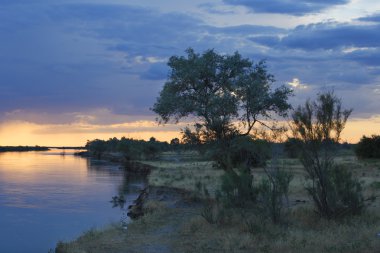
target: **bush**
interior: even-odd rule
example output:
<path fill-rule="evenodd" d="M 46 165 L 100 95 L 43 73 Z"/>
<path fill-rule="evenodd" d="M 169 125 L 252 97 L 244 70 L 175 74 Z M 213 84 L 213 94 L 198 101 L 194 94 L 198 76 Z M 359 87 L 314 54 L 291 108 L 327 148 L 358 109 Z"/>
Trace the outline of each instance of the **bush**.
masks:
<path fill-rule="evenodd" d="M 255 140 L 248 136 L 241 136 L 243 137 L 238 137 L 233 140 L 231 144 L 230 152 L 231 158 L 231 162 L 234 167 L 244 167 L 248 168 L 255 167 L 262 167 L 266 165 L 266 161 L 270 158 L 270 146 L 268 142 L 264 140 Z"/>
<path fill-rule="evenodd" d="M 293 175 L 285 171 L 278 168 L 274 168 L 270 170 L 267 169 L 266 172 L 267 178 L 264 178 L 259 186 L 259 202 L 260 214 L 266 216 L 271 219 L 273 223 L 277 224 L 283 221 L 285 216 L 285 209 L 288 208 L 288 200 L 289 186 L 292 179 Z"/>
<path fill-rule="evenodd" d="M 356 149 L 355 150 L 357 157 L 362 159 L 367 158 L 380 158 L 380 136 L 378 135 L 372 135 L 372 137 L 369 137 L 363 136 L 357 145 Z"/>
<path fill-rule="evenodd" d="M 361 214 L 365 206 L 364 198 L 362 192 L 362 187 L 358 179 L 354 177 L 349 169 L 341 166 L 334 166 L 330 173 L 331 182 L 333 189 L 331 192 L 332 198 L 334 198 L 332 202 L 335 203 L 335 208 L 337 216 L 341 216 L 347 214 L 352 215 L 356 215 Z"/>
<path fill-rule="evenodd" d="M 226 172 L 222 177 L 221 190 L 218 194 L 217 198 L 223 202 L 226 206 L 231 207 L 245 207 L 256 202 L 258 191 L 257 187 L 254 186 L 253 181 L 253 177 L 249 171 L 245 170 L 242 170 L 238 173 L 230 172 Z"/>
<path fill-rule="evenodd" d="M 358 179 L 354 178 L 351 172 L 346 168 L 334 165 L 333 167 L 327 169 L 323 187 L 320 181 L 313 182 L 314 185 L 310 185 L 306 187 L 307 191 L 313 198 L 314 202 L 318 204 L 318 209 L 320 213 L 329 218 L 336 218 L 349 215 L 356 215 L 361 214 L 365 207 L 365 203 L 362 191 L 362 187 Z M 321 198 L 321 196 L 325 196 L 325 198 Z M 325 200 L 325 204 L 321 202 Z"/>
<path fill-rule="evenodd" d="M 365 207 L 360 183 L 355 179 L 349 171 L 335 165 L 334 160 L 337 144 L 340 139 L 340 135 L 352 110 L 342 110 L 341 101 L 331 92 L 320 94 L 315 102 L 307 101 L 305 105 L 298 107 L 292 115 L 293 119 L 292 129 L 295 136 L 301 141 L 302 147 L 301 161 L 307 173 L 310 183 L 306 188 L 314 203 L 317 211 L 320 215 L 329 219 L 349 215 L 360 214 Z"/>
<path fill-rule="evenodd" d="M 256 140 L 249 136 L 239 136 L 231 139 L 227 141 L 220 141 L 206 144 L 209 150 L 207 155 L 218 164 L 218 166 L 226 171 L 230 171 L 234 168 L 241 168 L 248 169 L 257 167 L 261 167 L 265 166 L 268 159 L 270 159 L 270 145 L 267 141 L 263 140 Z"/>
<path fill-rule="evenodd" d="M 302 146 L 300 140 L 299 140 L 295 138 L 289 138 L 284 144 L 284 150 L 287 156 L 287 157 L 292 158 L 299 158 L 301 154 L 301 150 L 300 147 Z"/>

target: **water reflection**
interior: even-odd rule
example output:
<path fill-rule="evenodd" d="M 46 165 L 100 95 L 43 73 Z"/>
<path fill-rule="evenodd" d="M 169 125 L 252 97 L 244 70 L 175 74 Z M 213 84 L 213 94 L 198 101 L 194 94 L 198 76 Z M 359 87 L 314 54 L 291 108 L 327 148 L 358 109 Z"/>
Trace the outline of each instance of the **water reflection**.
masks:
<path fill-rule="evenodd" d="M 61 154 L 62 150 L 55 150 L 46 152 L 0 153 L 0 252 L 13 253 L 23 252 L 34 253 L 47 252 L 49 248 L 53 247 L 58 240 L 68 240 L 80 235 L 82 231 L 111 222 L 119 222 L 125 213 L 125 209 L 112 208 L 110 201 L 114 195 L 125 196 L 126 203 L 132 203 L 137 196 L 139 191 L 143 186 L 143 181 L 141 177 L 128 175 L 115 164 L 73 156 L 71 151 L 65 150 L 65 155 Z"/>

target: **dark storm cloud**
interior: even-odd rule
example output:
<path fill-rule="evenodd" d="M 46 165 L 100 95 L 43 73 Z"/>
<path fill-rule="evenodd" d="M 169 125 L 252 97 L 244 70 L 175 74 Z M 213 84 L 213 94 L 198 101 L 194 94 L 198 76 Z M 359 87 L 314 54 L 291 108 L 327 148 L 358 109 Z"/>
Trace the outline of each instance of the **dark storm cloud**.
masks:
<path fill-rule="evenodd" d="M 233 5 L 237 5 L 244 6 L 258 13 L 274 13 L 294 15 L 298 16 L 303 15 L 310 13 L 316 13 L 333 6 L 347 4 L 350 0 L 264 0 L 224 0 L 225 3 Z"/>

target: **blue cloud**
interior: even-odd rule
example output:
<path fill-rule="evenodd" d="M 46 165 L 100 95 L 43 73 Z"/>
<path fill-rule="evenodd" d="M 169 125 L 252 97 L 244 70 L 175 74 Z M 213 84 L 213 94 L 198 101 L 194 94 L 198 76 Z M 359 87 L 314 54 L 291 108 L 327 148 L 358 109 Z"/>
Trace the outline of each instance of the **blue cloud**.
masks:
<path fill-rule="evenodd" d="M 380 13 L 375 14 L 370 16 L 362 17 L 357 20 L 361 21 L 374 22 L 380 23 Z"/>
<path fill-rule="evenodd" d="M 288 30 L 271 26 L 247 25 L 240 25 L 238 26 L 218 27 L 214 27 L 210 26 L 206 27 L 209 32 L 214 33 L 221 33 L 227 35 L 241 35 L 245 36 L 256 35 L 266 35 L 284 33 Z"/>
<path fill-rule="evenodd" d="M 143 79 L 152 80 L 163 80 L 167 79 L 169 71 L 169 67 L 165 64 L 161 63 L 155 63 L 150 65 L 149 69 L 141 74 L 141 78 Z"/>
<path fill-rule="evenodd" d="M 292 30 L 280 40 L 277 36 L 260 36 L 251 38 L 252 41 L 268 46 L 273 47 L 300 49 L 307 50 L 330 49 L 334 49 L 348 47 L 376 47 L 380 46 L 380 25 L 355 25 L 335 23 L 320 23 L 304 26 L 300 26 Z"/>
<path fill-rule="evenodd" d="M 274 13 L 294 15 L 299 16 L 304 15 L 310 13 L 317 13 L 323 10 L 332 6 L 339 5 L 347 4 L 350 0 L 264 0 L 224 0 L 225 3 L 233 5 L 239 5 L 244 6 L 258 13 Z"/>
<path fill-rule="evenodd" d="M 40 0 L 29 4 L 8 4 L 0 7 L 0 57 L 0 99 L 1 103 L 0 114 L 11 110 L 28 108 L 37 111 L 60 112 L 88 110 L 92 108 L 108 108 L 114 112 L 128 114 L 152 115 L 149 109 L 154 102 L 167 76 L 169 70 L 164 60 L 173 55 L 182 55 L 187 47 L 191 46 L 199 53 L 211 47 L 222 53 L 231 53 L 237 50 L 245 57 L 249 57 L 254 60 L 266 59 L 270 70 L 275 76 L 279 83 L 284 83 L 296 77 L 316 89 L 321 85 L 336 85 L 337 89 L 358 89 L 363 86 L 375 83 L 378 74 L 372 69 L 379 66 L 379 24 L 359 25 L 332 23 L 323 23 L 298 27 L 294 29 L 283 29 L 271 26 L 245 25 L 225 27 L 217 27 L 188 14 L 165 13 L 150 9 L 127 5 L 79 3 L 75 4 Z M 352 51 L 343 52 L 349 47 L 355 47 Z"/>
<path fill-rule="evenodd" d="M 380 66 L 380 48 L 370 48 L 366 49 L 359 49 L 347 54 L 345 57 L 346 59 L 351 60 L 358 62 L 367 66 L 371 66 L 376 67 Z"/>

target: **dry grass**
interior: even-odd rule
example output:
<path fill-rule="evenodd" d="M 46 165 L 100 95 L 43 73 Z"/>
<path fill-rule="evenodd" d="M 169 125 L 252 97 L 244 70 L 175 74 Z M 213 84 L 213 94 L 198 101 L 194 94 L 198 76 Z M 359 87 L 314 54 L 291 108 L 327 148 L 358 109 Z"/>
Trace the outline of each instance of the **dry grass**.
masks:
<path fill-rule="evenodd" d="M 152 171 L 148 178 L 149 182 L 149 185 L 156 186 L 163 186 L 182 189 L 197 192 L 200 184 L 207 189 L 212 196 L 216 190 L 220 188 L 220 178 L 223 174 L 222 170 L 215 168 L 214 163 L 210 161 L 198 161 L 194 162 L 184 161 L 174 161 L 170 162 L 166 161 L 155 161 L 153 162 L 144 162 L 146 163 L 157 168 L 157 169 Z"/>
<path fill-rule="evenodd" d="M 177 241 L 173 252 L 279 252 L 287 253 L 316 252 L 374 252 L 379 252 L 380 246 L 380 239 L 376 237 L 380 223 L 380 217 L 373 214 L 355 218 L 349 220 L 336 222 L 323 220 L 314 216 L 312 210 L 298 209 L 293 212 L 290 218 L 291 223 L 286 226 L 275 226 L 270 223 L 257 218 L 232 218 L 232 222 L 228 224 L 218 225 L 213 225 L 208 223 L 203 219 L 199 217 L 195 217 L 183 226 L 180 231 L 181 239 Z M 237 212 L 235 216 L 240 215 Z"/>

